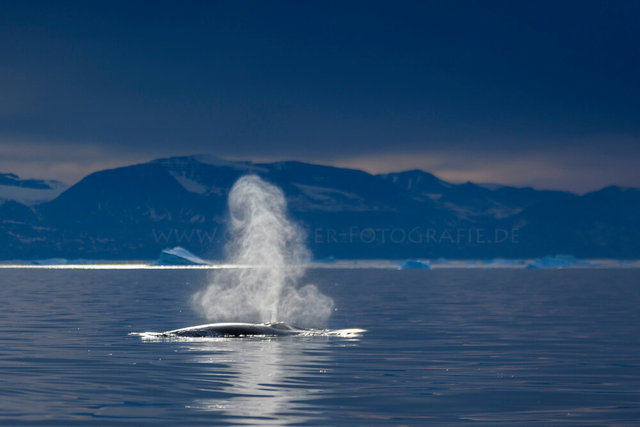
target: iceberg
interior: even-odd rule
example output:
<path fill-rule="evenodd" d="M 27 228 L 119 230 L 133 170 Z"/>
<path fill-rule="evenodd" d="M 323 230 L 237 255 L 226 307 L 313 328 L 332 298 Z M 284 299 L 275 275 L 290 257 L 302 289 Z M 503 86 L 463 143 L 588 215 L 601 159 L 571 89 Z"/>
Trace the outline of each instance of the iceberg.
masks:
<path fill-rule="evenodd" d="M 398 264 L 402 270 L 413 269 L 431 269 L 430 263 L 426 263 L 418 260 L 408 260 L 401 262 Z"/>
<path fill-rule="evenodd" d="M 572 255 L 558 255 L 554 256 L 547 256 L 536 259 L 525 267 L 527 269 L 546 269 L 550 268 L 579 267 L 584 267 L 593 266 L 596 265 L 585 260 L 581 260 Z"/>
<path fill-rule="evenodd" d="M 31 261 L 30 265 L 39 265 L 43 266 L 50 265 L 64 265 L 69 264 L 68 260 L 64 258 L 49 258 L 47 259 L 39 259 Z"/>
<path fill-rule="evenodd" d="M 168 248 L 163 250 L 155 265 L 209 265 L 210 263 L 198 257 L 190 252 L 186 249 L 181 247 L 175 247 L 171 249 Z"/>

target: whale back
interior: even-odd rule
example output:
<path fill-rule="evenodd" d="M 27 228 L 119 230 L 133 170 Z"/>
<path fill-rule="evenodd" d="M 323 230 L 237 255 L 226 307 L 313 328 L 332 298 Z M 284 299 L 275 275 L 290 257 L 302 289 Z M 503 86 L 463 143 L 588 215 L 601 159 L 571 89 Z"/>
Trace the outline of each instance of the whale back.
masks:
<path fill-rule="evenodd" d="M 304 330 L 296 328 L 284 323 L 265 323 L 261 324 L 241 323 L 215 323 L 213 324 L 208 324 L 167 331 L 159 334 L 164 337 L 191 337 L 195 338 L 206 337 L 233 337 L 256 336 L 270 336 L 293 335 L 304 332 Z"/>

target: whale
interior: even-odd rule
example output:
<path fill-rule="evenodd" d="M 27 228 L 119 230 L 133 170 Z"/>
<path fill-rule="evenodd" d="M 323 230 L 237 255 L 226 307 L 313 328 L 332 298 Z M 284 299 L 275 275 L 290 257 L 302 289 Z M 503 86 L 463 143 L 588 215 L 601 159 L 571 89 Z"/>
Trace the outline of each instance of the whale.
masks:
<path fill-rule="evenodd" d="M 152 340 L 202 338 L 227 338 L 258 337 L 270 337 L 304 335 L 305 336 L 331 336 L 356 337 L 365 332 L 367 330 L 354 328 L 350 329 L 331 330 L 325 329 L 309 329 L 296 327 L 283 322 L 253 323 L 245 323 L 236 322 L 232 323 L 216 323 L 204 324 L 161 332 L 133 332 L 129 334 L 139 336 L 145 340 Z"/>
<path fill-rule="evenodd" d="M 257 324 L 247 323 L 215 323 L 199 325 L 156 333 L 153 336 L 160 338 L 183 337 L 190 338 L 223 337 L 274 336 L 296 335 L 310 331 L 307 329 L 298 328 L 281 322 L 275 322 L 271 323 L 261 323 Z"/>

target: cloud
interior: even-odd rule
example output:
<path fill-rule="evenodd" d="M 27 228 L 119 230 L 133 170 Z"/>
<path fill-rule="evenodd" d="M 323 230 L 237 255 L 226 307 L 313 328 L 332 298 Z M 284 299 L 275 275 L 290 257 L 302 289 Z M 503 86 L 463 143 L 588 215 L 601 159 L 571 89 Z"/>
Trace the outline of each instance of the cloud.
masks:
<path fill-rule="evenodd" d="M 22 115 L 32 110 L 39 100 L 39 90 L 32 80 L 29 71 L 15 69 L 5 66 L 0 66 L 0 92 L 2 95 L 2 100 L 0 103 L 0 118 L 10 118 Z"/>
<path fill-rule="evenodd" d="M 47 142 L 3 140 L 0 143 L 0 171 L 16 173 L 25 178 L 56 179 L 69 184 L 73 184 L 90 173 L 101 170 L 149 160 L 150 153 L 124 152 L 120 150 L 114 150 L 102 145 L 93 143 Z"/>
<path fill-rule="evenodd" d="M 611 136 L 599 138 L 558 142 L 554 145 L 546 140 L 544 144 L 533 141 L 510 145 L 504 142 L 497 144 L 434 144 L 412 149 L 390 147 L 359 154 L 347 154 L 336 149 L 327 149 L 322 152 L 304 153 L 304 150 L 295 154 L 286 149 L 274 150 L 274 154 L 257 156 L 249 150 L 233 156 L 222 156 L 232 160 L 263 162 L 286 160 L 296 160 L 365 170 L 371 173 L 382 173 L 418 169 L 430 172 L 449 182 L 488 182 L 548 189 L 568 190 L 582 193 L 611 185 L 640 187 L 640 176 L 637 172 L 637 160 L 640 156 L 640 140 L 632 138 Z M 0 139 L 0 172 L 14 172 L 25 178 L 57 179 L 72 184 L 95 171 L 149 161 L 158 158 L 178 155 L 207 154 L 222 155 L 216 148 L 194 150 L 185 144 L 176 144 L 172 147 L 131 146 L 127 148 L 92 142 L 75 141 L 71 142 Z"/>
<path fill-rule="evenodd" d="M 452 182 L 473 182 L 496 183 L 518 186 L 530 186 L 543 189 L 569 190 L 581 193 L 599 189 L 608 185 L 615 185 L 640 187 L 640 176 L 637 172 L 637 160 L 640 156 L 640 141 L 626 138 L 612 137 L 602 140 L 591 139 L 564 145 L 560 144 L 553 146 L 546 145 L 538 149 L 539 144 L 532 143 L 525 146 L 496 149 L 485 149 L 481 146 L 460 148 L 453 147 L 449 150 L 440 148 L 432 150 L 426 149 L 410 152 L 364 154 L 337 159 L 331 163 L 337 166 L 362 169 L 372 173 L 383 173 L 415 169 L 428 171 L 445 180 Z"/>

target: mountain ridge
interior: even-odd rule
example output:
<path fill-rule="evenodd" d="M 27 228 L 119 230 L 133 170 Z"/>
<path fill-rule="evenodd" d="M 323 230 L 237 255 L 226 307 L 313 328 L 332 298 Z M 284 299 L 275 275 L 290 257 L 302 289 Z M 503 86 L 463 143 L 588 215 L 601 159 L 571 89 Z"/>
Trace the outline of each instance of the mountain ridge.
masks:
<path fill-rule="evenodd" d="M 289 204 L 290 216 L 306 229 L 308 244 L 316 257 L 359 258 L 439 258 L 533 257 L 557 253 L 594 257 L 640 257 L 640 224 L 637 218 L 640 190 L 611 186 L 582 195 L 567 192 L 500 185 L 493 189 L 469 182 L 462 184 L 449 183 L 428 172 L 416 170 L 374 175 L 364 171 L 293 161 L 267 163 L 235 162 L 199 156 L 179 156 L 94 172 L 63 191 L 53 199 L 27 205 L 9 199 L 0 206 L 0 234 L 5 242 L 0 251 L 0 259 L 29 259 L 54 257 L 116 259 L 153 259 L 167 246 L 181 245 L 200 255 L 214 259 L 223 256 L 227 195 L 235 180 L 247 173 L 255 173 L 283 189 Z"/>
<path fill-rule="evenodd" d="M 0 204 L 11 201 L 20 203 L 26 205 L 32 205 L 51 200 L 55 198 L 65 190 L 68 186 L 60 181 L 52 180 L 30 179 L 21 179 L 17 174 L 11 173 L 0 173 Z"/>

